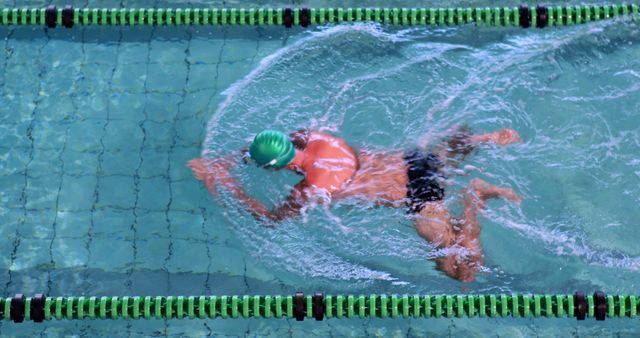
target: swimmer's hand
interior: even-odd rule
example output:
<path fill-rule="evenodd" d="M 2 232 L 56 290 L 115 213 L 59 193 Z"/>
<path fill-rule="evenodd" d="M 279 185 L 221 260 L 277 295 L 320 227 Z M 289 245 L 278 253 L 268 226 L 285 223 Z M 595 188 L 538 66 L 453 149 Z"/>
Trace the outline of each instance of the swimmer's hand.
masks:
<path fill-rule="evenodd" d="M 230 170 L 233 165 L 232 161 L 224 158 L 216 160 L 212 160 L 200 158 L 189 160 L 188 165 L 192 170 L 195 178 L 203 182 L 211 193 L 217 195 L 217 186 L 220 186 L 230 188 L 235 185 L 235 181 L 231 175 Z"/>

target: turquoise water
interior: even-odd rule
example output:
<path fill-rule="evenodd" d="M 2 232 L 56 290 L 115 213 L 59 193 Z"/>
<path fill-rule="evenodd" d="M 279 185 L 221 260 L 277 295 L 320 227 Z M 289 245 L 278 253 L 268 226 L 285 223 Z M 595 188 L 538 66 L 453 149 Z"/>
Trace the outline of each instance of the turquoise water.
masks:
<path fill-rule="evenodd" d="M 640 52 L 637 22 L 613 21 L 566 28 L 539 30 L 477 28 L 473 26 L 439 29 L 402 29 L 368 25 L 350 25 L 286 31 L 280 28 L 83 28 L 49 30 L 26 28 L 0 28 L 3 57 L 0 61 L 1 112 L 0 211 L 0 281 L 6 297 L 15 293 L 61 295 L 289 294 L 296 291 L 338 293 L 450 293 L 513 292 L 568 293 L 601 289 L 609 293 L 635 293 L 639 281 L 640 251 L 637 246 L 640 191 L 640 134 L 639 101 Z M 403 210 L 380 209 L 344 202 L 329 209 L 314 207 L 303 217 L 282 223 L 275 229 L 265 229 L 226 197 L 216 201 L 192 176 L 185 161 L 201 155 L 216 156 L 245 145 L 263 127 L 291 130 L 303 127 L 332 131 L 359 148 L 390 149 L 434 142 L 450 127 L 465 123 L 478 132 L 508 127 L 518 130 L 526 142 L 509 148 L 483 147 L 451 182 L 447 201 L 456 211 L 459 192 L 473 176 L 515 189 L 526 199 L 520 208 L 501 201 L 492 202 L 480 220 L 487 269 L 472 283 L 460 283 L 443 276 L 427 258 L 439 254 L 417 236 Z M 632 336 L 640 327 L 632 320 L 587 321 L 538 319 L 329 320 L 323 323 L 255 320 L 50 322 L 41 325 L 0 323 L 1 335 L 164 336 L 196 335 L 351 336 L 488 336 Z M 244 167 L 234 173 L 247 189 L 273 206 L 287 195 L 282 186 L 296 183 L 294 176 Z"/>

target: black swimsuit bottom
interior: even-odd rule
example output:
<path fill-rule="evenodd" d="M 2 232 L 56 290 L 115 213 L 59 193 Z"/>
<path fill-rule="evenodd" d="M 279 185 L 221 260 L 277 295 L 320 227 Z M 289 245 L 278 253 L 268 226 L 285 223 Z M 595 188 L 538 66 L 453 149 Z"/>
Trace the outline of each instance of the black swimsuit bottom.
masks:
<path fill-rule="evenodd" d="M 444 189 L 437 180 L 447 178 L 439 172 L 444 164 L 433 154 L 429 152 L 425 152 L 418 149 L 413 149 L 404 153 L 404 160 L 407 164 L 408 181 L 407 186 L 407 193 L 409 212 L 414 213 L 419 213 L 426 202 L 441 201 L 444 197 Z"/>

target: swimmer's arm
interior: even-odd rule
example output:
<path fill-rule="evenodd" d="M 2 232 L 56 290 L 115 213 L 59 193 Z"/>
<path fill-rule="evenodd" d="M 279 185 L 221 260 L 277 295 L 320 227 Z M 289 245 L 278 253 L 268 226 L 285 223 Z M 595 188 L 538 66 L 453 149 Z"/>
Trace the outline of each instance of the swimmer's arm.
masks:
<path fill-rule="evenodd" d="M 256 199 L 248 195 L 234 179 L 233 182 L 230 182 L 224 185 L 246 208 L 258 221 L 262 221 L 269 220 L 278 222 L 290 217 L 293 217 L 299 215 L 302 208 L 306 203 L 307 199 L 307 194 L 306 189 L 307 185 L 305 181 L 298 183 L 294 188 L 291 194 L 283 204 L 273 210 L 269 210 L 265 205 Z"/>
<path fill-rule="evenodd" d="M 278 221 L 291 217 L 294 217 L 300 215 L 302 210 L 309 202 L 312 196 L 322 195 L 327 194 L 329 197 L 338 190 L 330 184 L 330 180 L 326 176 L 320 175 L 308 175 L 306 179 L 301 181 L 296 185 L 287 199 L 282 205 L 274 209 L 270 218 L 271 220 Z"/>
<path fill-rule="evenodd" d="M 271 220 L 278 221 L 291 217 L 294 217 L 300 215 L 302 208 L 307 204 L 308 200 L 308 183 L 304 180 L 296 184 L 296 185 L 287 199 L 282 205 L 274 209 Z"/>
<path fill-rule="evenodd" d="M 238 165 L 242 159 L 246 164 L 249 150 L 247 148 L 243 148 L 237 151 L 221 157 L 211 159 L 206 157 L 193 159 L 187 162 L 187 166 L 191 168 L 195 177 L 203 182 L 211 194 L 215 196 L 218 194 L 216 186 L 219 177 L 223 182 L 227 176 L 227 183 L 234 182 L 233 181 L 229 172 L 232 168 Z"/>

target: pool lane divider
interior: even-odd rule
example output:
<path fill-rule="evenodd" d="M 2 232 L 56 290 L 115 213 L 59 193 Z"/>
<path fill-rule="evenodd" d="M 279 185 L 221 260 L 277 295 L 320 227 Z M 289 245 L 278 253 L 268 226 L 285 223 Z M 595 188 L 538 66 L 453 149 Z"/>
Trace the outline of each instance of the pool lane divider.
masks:
<path fill-rule="evenodd" d="M 568 318 L 574 317 L 578 320 L 584 320 L 588 317 L 601 321 L 607 318 L 637 318 L 640 305 L 640 299 L 632 295 L 607 295 L 600 290 L 591 295 L 585 295 L 582 291 L 571 294 L 504 294 L 458 295 L 326 295 L 320 292 L 309 295 L 299 292 L 289 296 L 277 295 L 192 296 L 100 297 L 91 296 L 69 297 L 47 297 L 41 293 L 27 298 L 22 294 L 0 299 L 0 318 L 17 323 L 28 321 L 39 322 L 54 320 L 117 319 L 185 319 L 228 318 L 286 318 L 302 321 L 306 318 L 321 321 L 325 318 L 390 318 L 515 317 L 545 317 Z"/>
<path fill-rule="evenodd" d="M 186 8 L 75 8 L 69 4 L 61 8 L 51 5 L 45 8 L 5 8 L 0 11 L 0 26 L 38 25 L 53 28 L 60 26 L 71 28 L 77 25 L 102 25 L 106 26 L 143 25 L 187 26 L 192 25 L 246 25 L 253 26 L 278 25 L 290 28 L 294 26 L 307 27 L 314 25 L 334 24 L 360 22 L 375 22 L 388 25 L 411 26 L 450 26 L 474 23 L 479 26 L 493 27 L 508 26 L 527 28 L 533 27 L 564 26 L 614 18 L 631 16 L 638 18 L 640 10 L 637 4 L 584 5 L 550 6 L 538 5 L 532 8 L 524 4 L 518 7 L 432 8 L 333 8 Z"/>

